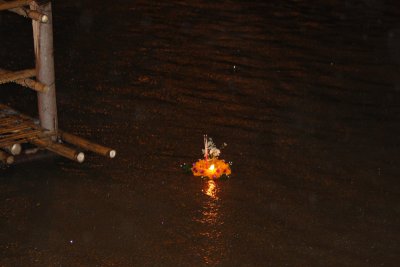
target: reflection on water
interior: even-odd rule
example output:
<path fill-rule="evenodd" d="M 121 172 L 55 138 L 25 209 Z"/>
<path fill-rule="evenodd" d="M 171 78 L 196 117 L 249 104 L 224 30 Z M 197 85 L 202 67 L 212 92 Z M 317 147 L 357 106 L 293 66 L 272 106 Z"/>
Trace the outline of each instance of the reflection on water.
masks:
<path fill-rule="evenodd" d="M 205 263 L 214 265 L 220 263 L 221 259 L 223 259 L 226 252 L 224 247 L 223 236 L 221 229 L 221 227 L 224 223 L 220 210 L 221 206 L 218 195 L 219 191 L 218 184 L 213 180 L 208 180 L 204 185 L 202 192 L 208 196 L 203 205 L 201 213 L 200 223 L 205 226 L 204 230 L 200 233 L 201 237 L 205 240 L 205 245 L 202 249 L 202 256 Z"/>
<path fill-rule="evenodd" d="M 206 184 L 205 189 L 203 189 L 203 193 L 204 193 L 210 197 L 216 200 L 218 200 L 218 195 L 217 197 L 218 190 L 217 186 L 214 180 L 208 180 L 208 182 Z"/>

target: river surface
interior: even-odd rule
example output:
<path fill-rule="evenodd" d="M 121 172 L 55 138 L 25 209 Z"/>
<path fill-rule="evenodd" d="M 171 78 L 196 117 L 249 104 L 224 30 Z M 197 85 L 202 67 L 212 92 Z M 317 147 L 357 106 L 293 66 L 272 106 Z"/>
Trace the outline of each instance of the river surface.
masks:
<path fill-rule="evenodd" d="M 117 149 L 117 158 L 110 160 L 88 153 L 86 163 L 80 164 L 59 158 L 35 161 L 0 170 L 0 266 L 398 266 L 400 258 L 400 4 L 396 1 L 309 1 L 301 0 L 279 1 L 108 1 L 79 0 L 54 2 L 54 47 L 59 124 L 61 129 Z M 2 68 L 17 69 L 33 67 L 32 29 L 29 20 L 3 11 L 0 15 L 0 60 Z M 224 180 L 210 181 L 195 177 L 179 168 L 182 163 L 191 164 L 202 157 L 203 134 L 208 134 L 218 146 L 227 143 L 221 157 L 233 163 L 231 178 Z M 13 85 L 1 85 L 1 102 L 36 117 L 36 95 Z"/>

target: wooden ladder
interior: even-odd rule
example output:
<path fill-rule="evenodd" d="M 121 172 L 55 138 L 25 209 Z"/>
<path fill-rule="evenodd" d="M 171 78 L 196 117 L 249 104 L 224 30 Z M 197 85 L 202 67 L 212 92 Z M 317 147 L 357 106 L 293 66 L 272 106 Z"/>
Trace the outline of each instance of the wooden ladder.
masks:
<path fill-rule="evenodd" d="M 0 69 L 0 85 L 6 83 L 12 82 L 22 86 L 36 91 L 38 99 L 38 108 L 39 120 L 36 120 L 17 111 L 5 105 L 0 104 L 0 161 L 4 164 L 12 164 L 15 156 L 21 155 L 22 150 L 21 144 L 29 143 L 41 149 L 45 149 L 72 160 L 82 163 L 85 159 L 85 155 L 83 151 L 90 151 L 113 159 L 117 155 L 115 150 L 92 142 L 72 134 L 61 131 L 58 127 L 54 70 L 53 45 L 52 12 L 51 1 L 33 0 L 14 0 L 10 1 L 0 0 L 0 11 L 7 10 L 31 19 L 33 27 L 34 47 L 36 65 L 34 69 L 28 69 L 15 71 Z"/>

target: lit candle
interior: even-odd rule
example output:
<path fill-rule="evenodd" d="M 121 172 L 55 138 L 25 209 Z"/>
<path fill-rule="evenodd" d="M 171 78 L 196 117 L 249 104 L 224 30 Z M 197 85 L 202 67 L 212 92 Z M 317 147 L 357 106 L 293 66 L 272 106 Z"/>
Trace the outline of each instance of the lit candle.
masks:
<path fill-rule="evenodd" d="M 216 171 L 215 166 L 214 164 L 210 164 L 212 165 L 207 169 L 208 171 L 208 177 L 214 179 L 212 178 L 216 178 L 215 171 Z"/>
<path fill-rule="evenodd" d="M 213 164 L 209 167 L 209 171 L 212 173 L 216 172 L 215 171 L 215 165 Z"/>

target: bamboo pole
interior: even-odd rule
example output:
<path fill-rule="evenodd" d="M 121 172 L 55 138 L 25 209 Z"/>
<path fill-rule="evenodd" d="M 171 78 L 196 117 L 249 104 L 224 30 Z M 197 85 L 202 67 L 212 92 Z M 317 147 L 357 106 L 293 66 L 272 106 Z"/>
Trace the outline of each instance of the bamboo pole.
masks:
<path fill-rule="evenodd" d="M 25 79 L 18 79 L 13 81 L 13 82 L 25 87 L 29 88 L 38 92 L 42 92 L 44 93 L 48 91 L 49 89 L 49 87 L 48 86 L 34 80 L 27 78 L 23 78 Z M 12 72 L 11 71 L 3 69 L 0 69 L 0 75 L 8 73 Z"/>
<path fill-rule="evenodd" d="M 15 143 L 9 146 L 4 147 L 3 149 L 10 154 L 14 156 L 17 155 L 19 155 L 21 153 L 22 149 L 21 145 L 17 143 Z"/>
<path fill-rule="evenodd" d="M 57 132 L 58 128 L 57 110 L 56 103 L 55 77 L 54 72 L 53 40 L 52 6 L 50 1 L 42 4 L 38 1 L 33 1 L 30 5 L 30 9 L 44 14 L 48 17 L 48 23 L 44 24 L 37 21 L 32 20 L 33 29 L 36 66 L 37 73 L 36 80 L 50 87 L 46 93 L 38 92 L 38 110 L 40 123 L 41 127 L 52 132 Z"/>
<path fill-rule="evenodd" d="M 66 142 L 82 148 L 93 152 L 110 158 L 114 158 L 116 156 L 116 152 L 114 149 L 97 144 L 72 134 L 61 131 L 57 132 L 59 133 L 60 138 Z"/>
<path fill-rule="evenodd" d="M 14 82 L 22 86 L 29 88 L 33 90 L 41 93 L 45 93 L 49 91 L 49 86 L 31 79 L 21 79 L 14 81 Z"/>
<path fill-rule="evenodd" d="M 73 149 L 64 145 L 57 143 L 54 142 L 49 139 L 48 140 L 40 139 L 34 139 L 29 141 L 31 142 L 31 143 L 37 146 L 48 150 L 67 158 L 78 162 L 81 163 L 84 161 L 85 157 L 84 153 Z"/>
<path fill-rule="evenodd" d="M 2 128 L 0 128 L 0 134 L 10 133 L 15 132 L 19 132 L 25 130 L 29 130 L 33 128 L 28 125 L 21 124 L 18 124 L 14 125 L 2 125 L 1 124 Z"/>
<path fill-rule="evenodd" d="M 15 0 L 11 1 L 5 2 L 0 3 L 0 11 L 5 10 L 17 8 L 24 6 L 26 6 L 30 4 L 33 0 Z"/>
<path fill-rule="evenodd" d="M 5 152 L 1 150 L 0 151 L 0 160 L 2 163 L 10 165 L 11 164 L 14 162 L 14 157 Z"/>
<path fill-rule="evenodd" d="M 32 130 L 28 131 L 25 131 L 21 133 L 13 134 L 6 137 L 0 139 L 0 144 L 2 145 L 7 142 L 14 142 L 17 140 L 22 140 L 34 138 L 38 136 L 42 132 L 39 130 Z"/>
<path fill-rule="evenodd" d="M 26 11 L 27 17 L 28 17 L 39 22 L 43 23 L 47 23 L 49 21 L 49 17 L 46 15 L 37 11 L 26 9 L 24 8 L 25 13 Z"/>
<path fill-rule="evenodd" d="M 36 70 L 34 69 L 29 69 L 25 70 L 17 71 L 13 72 L 9 71 L 10 72 L 4 72 L 1 74 L 0 75 L 0 84 L 11 82 L 13 82 L 16 80 L 28 78 L 36 76 Z"/>

